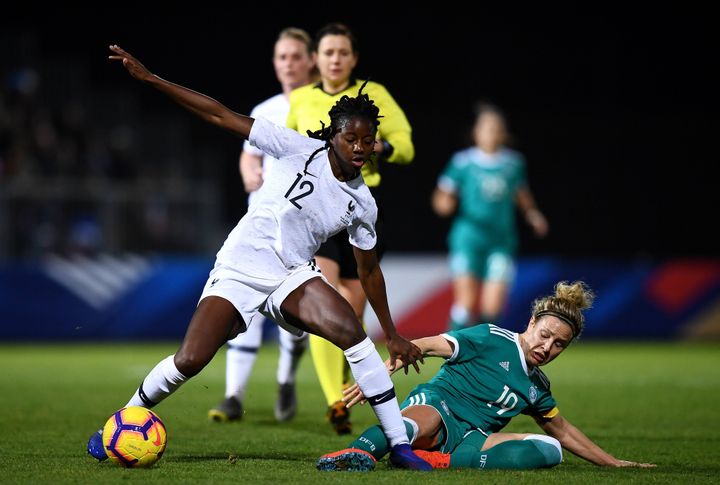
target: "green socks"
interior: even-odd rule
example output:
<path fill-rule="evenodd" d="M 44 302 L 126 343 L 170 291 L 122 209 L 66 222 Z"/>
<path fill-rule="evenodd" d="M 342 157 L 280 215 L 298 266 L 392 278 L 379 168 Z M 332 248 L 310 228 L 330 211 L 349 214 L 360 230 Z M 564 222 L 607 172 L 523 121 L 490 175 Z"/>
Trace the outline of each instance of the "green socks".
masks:
<path fill-rule="evenodd" d="M 349 446 L 349 448 L 355 448 L 363 450 L 373 455 L 376 460 L 381 460 L 390 450 L 389 443 L 382 429 L 379 425 L 375 425 L 366 430 L 355 440 Z M 412 441 L 414 434 L 414 430 L 411 424 L 406 420 L 404 420 L 405 427 L 410 441 Z"/>
<path fill-rule="evenodd" d="M 485 451 L 480 451 L 481 443 L 485 438 L 478 433 L 472 433 L 459 445 L 451 455 L 450 468 L 515 469 L 526 469 L 547 468 L 559 464 L 562 460 L 561 446 L 554 438 L 542 435 L 531 435 L 523 440 L 514 440 L 503 442 Z M 472 438 L 478 437 L 477 441 Z"/>

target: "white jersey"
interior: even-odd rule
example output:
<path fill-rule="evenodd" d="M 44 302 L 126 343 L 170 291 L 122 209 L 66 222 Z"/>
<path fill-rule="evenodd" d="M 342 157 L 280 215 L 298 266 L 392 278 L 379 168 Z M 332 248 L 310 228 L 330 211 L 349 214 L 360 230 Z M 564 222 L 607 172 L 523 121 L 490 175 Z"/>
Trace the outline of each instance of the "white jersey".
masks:
<path fill-rule="evenodd" d="M 263 277 L 274 278 L 283 277 L 311 260 L 322 243 L 345 228 L 349 232 L 349 242 L 360 249 L 371 250 L 376 244 L 375 224 L 377 216 L 377 206 L 361 175 L 345 183 L 334 178 L 326 150 L 320 151 L 308 166 L 308 176 L 303 173 L 306 162 L 314 151 L 323 146 L 324 142 L 306 137 L 290 129 L 260 118 L 255 120 L 249 138 L 251 144 L 277 159 L 271 174 L 264 182 L 264 187 L 246 214 L 228 236 L 217 256 L 216 264 L 231 268 L 254 278 Z"/>
<path fill-rule="evenodd" d="M 250 114 L 251 118 L 263 118 L 277 125 L 285 126 L 290 108 L 290 104 L 288 99 L 282 92 L 262 102 L 253 108 Z M 263 181 L 267 178 L 276 159 L 252 145 L 247 139 L 243 145 L 243 151 L 255 156 L 262 157 L 262 169 Z M 249 204 L 253 203 L 256 197 L 257 191 L 249 193 L 248 200 Z"/>

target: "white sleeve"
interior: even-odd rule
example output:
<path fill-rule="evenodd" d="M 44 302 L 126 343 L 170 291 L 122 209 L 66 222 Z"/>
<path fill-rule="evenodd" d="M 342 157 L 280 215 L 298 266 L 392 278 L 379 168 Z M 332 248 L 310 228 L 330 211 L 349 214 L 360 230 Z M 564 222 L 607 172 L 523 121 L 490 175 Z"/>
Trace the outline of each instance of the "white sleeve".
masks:
<path fill-rule="evenodd" d="M 454 337 L 446 333 L 444 333 L 440 335 L 453 345 L 453 352 L 451 356 L 446 360 L 450 361 L 453 361 L 457 356 L 459 352 L 459 344 L 458 340 Z"/>
<path fill-rule="evenodd" d="M 375 229 L 375 224 L 377 217 L 377 211 L 375 210 L 364 217 L 355 219 L 351 225 L 346 228 L 349 236 L 349 241 L 352 245 L 364 250 L 369 250 L 375 248 L 377 241 L 377 235 Z"/>
<path fill-rule="evenodd" d="M 264 153 L 263 151 L 255 147 L 250 144 L 249 140 L 245 140 L 243 144 L 242 151 L 249 153 L 247 154 L 263 157 Z M 268 119 L 262 115 L 262 108 L 263 104 L 261 103 L 253 108 L 249 115 L 251 117 L 255 119 L 261 118 Z"/>
<path fill-rule="evenodd" d="M 249 141 L 245 140 L 242 147 L 242 151 L 248 153 L 248 154 L 257 156 L 261 157 L 265 154 L 261 150 L 251 145 Z"/>
<path fill-rule="evenodd" d="M 437 184 L 440 189 L 445 192 L 453 194 L 457 192 L 457 187 L 455 181 L 449 177 L 444 175 L 439 177 Z"/>
<path fill-rule="evenodd" d="M 288 128 L 274 124 L 263 118 L 258 118 L 254 120 L 248 139 L 250 144 L 265 153 L 277 159 L 283 158 L 306 150 L 311 140 Z"/>

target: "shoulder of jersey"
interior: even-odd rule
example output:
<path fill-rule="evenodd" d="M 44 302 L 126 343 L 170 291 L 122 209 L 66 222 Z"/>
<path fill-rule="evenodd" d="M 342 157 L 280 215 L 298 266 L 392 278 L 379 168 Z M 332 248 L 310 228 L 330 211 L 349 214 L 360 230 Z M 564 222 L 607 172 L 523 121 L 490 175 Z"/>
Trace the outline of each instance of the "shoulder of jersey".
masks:
<path fill-rule="evenodd" d="M 544 372 L 540 369 L 538 367 L 534 367 L 533 370 L 535 374 L 539 379 L 544 386 L 549 390 L 550 388 L 550 382 L 548 378 Z"/>
<path fill-rule="evenodd" d="M 514 163 L 524 163 L 524 158 L 522 154 L 518 151 L 504 146 L 501 150 L 502 155 L 510 161 Z"/>
<path fill-rule="evenodd" d="M 311 93 L 315 89 L 317 89 L 315 82 L 307 85 L 295 89 L 290 92 L 290 100 L 307 95 L 307 93 Z"/>
<path fill-rule="evenodd" d="M 513 342 L 515 342 L 514 332 L 492 324 L 487 324 L 489 329 L 489 333 L 496 336 L 504 338 Z"/>
<path fill-rule="evenodd" d="M 372 81 L 368 81 L 368 83 L 364 90 L 366 92 L 369 94 L 375 92 L 381 92 L 385 93 L 388 90 L 382 84 Z M 358 90 L 364 81 L 358 80 L 356 84 L 356 90 Z"/>
<path fill-rule="evenodd" d="M 463 149 L 456 152 L 452 155 L 452 160 L 455 165 L 459 166 L 463 166 L 471 163 L 475 157 L 474 147 L 470 147 Z"/>
<path fill-rule="evenodd" d="M 285 96 L 281 93 L 278 94 L 267 99 L 259 103 L 253 108 L 252 112 L 261 111 L 268 107 L 272 106 L 279 102 L 278 98 L 282 98 Z"/>

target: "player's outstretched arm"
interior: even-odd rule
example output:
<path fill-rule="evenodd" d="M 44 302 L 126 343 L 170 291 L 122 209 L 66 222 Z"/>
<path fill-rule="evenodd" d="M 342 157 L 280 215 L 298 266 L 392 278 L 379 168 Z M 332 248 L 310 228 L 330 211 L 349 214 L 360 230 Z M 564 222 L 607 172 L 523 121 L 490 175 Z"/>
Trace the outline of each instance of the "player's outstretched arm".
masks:
<path fill-rule="evenodd" d="M 416 361 L 423 362 L 422 351 L 415 345 L 398 334 L 396 330 L 390 314 L 384 278 L 374 249 L 363 250 L 353 246 L 354 255 L 357 262 L 358 274 L 363 288 L 370 304 L 374 311 L 385 334 L 390 358 L 394 369 L 395 362 L 399 361 L 406 374 L 411 364 L 419 374 L 419 367 Z"/>
<path fill-rule="evenodd" d="M 179 104 L 206 121 L 248 139 L 253 122 L 252 118 L 235 113 L 217 101 L 207 96 L 163 79 L 151 72 L 133 56 L 116 45 L 110 45 L 110 50 L 116 55 L 110 55 L 109 59 L 115 61 L 121 61 L 123 65 L 133 77 L 156 88 L 167 95 Z"/>
<path fill-rule="evenodd" d="M 637 467 L 644 468 L 655 467 L 655 464 L 635 462 L 616 458 L 602 449 L 562 416 L 559 414 L 549 420 L 537 419 L 536 420 L 543 430 L 549 435 L 555 438 L 561 443 L 562 447 L 576 455 L 594 464 L 602 466 L 619 467 Z"/>

